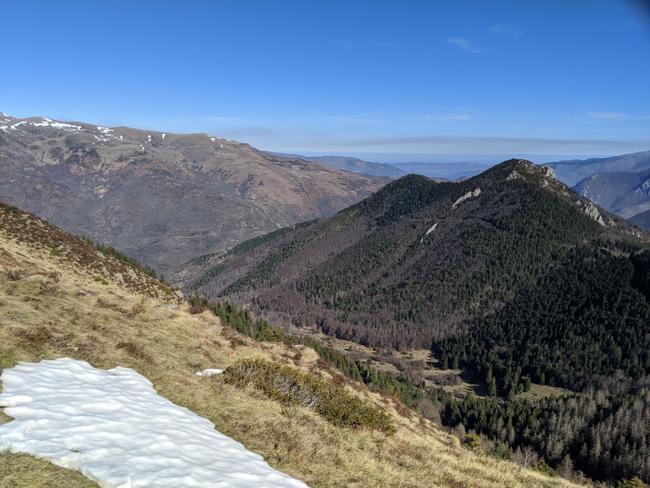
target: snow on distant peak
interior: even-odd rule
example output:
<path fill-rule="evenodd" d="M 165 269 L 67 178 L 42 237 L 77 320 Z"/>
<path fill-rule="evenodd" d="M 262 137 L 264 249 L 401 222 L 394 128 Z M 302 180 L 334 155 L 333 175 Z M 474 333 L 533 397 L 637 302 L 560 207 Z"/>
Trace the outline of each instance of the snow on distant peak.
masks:
<path fill-rule="evenodd" d="M 29 120 L 25 120 L 17 122 L 8 127 L 11 129 L 16 130 L 22 126 L 45 127 L 50 127 L 63 130 L 75 131 L 79 131 L 83 128 L 81 126 L 77 125 L 54 121 L 48 118 L 41 118 L 40 121 Z"/>
<path fill-rule="evenodd" d="M 249 451 L 239 443 L 215 430 L 214 424 L 158 395 L 150 382 L 132 369 L 120 367 L 109 370 L 96 369 L 86 362 L 63 358 L 55 360 L 44 360 L 38 363 L 23 363 L 2 372 L 4 391 L 0 397 L 0 405 L 6 406 L 5 413 L 16 420 L 0 425 L 0 450 L 30 454 L 50 461 L 57 465 L 77 470 L 103 487 L 221 487 L 240 488 L 249 487 L 306 488 L 304 483 L 271 468 L 259 455 Z"/>
<path fill-rule="evenodd" d="M 7 114 L 6 113 L 0 112 L 0 124 L 4 124 L 0 126 L 0 130 L 2 130 L 6 132 L 9 127 L 8 123 L 10 123 L 13 119 L 12 117 Z"/>
<path fill-rule="evenodd" d="M 28 124 L 28 122 L 26 121 L 22 121 L 15 123 L 10 126 L 10 127 L 12 130 L 16 130 L 20 126 Z"/>
<path fill-rule="evenodd" d="M 97 125 L 96 130 L 99 134 L 100 135 L 94 134 L 95 139 L 100 142 L 105 143 L 110 142 L 111 138 L 113 134 L 113 129 L 106 127 L 98 126 Z"/>
<path fill-rule="evenodd" d="M 78 131 L 82 129 L 82 127 L 78 125 L 71 124 L 60 122 L 49 121 L 48 124 L 51 127 L 59 129 L 66 130 Z"/>
<path fill-rule="evenodd" d="M 48 118 L 44 118 L 43 117 L 42 122 L 32 122 L 31 124 L 35 126 L 49 126 L 52 121 L 52 120 Z"/>

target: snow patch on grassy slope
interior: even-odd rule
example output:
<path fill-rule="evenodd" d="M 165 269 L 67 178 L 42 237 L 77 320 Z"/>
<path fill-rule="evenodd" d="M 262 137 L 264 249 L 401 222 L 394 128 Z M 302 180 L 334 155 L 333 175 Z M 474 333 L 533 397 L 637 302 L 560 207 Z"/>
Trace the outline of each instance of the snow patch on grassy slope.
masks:
<path fill-rule="evenodd" d="M 251 487 L 305 488 L 305 484 L 273 469 L 259 455 L 249 451 L 239 443 L 215 430 L 213 423 L 158 395 L 150 382 L 132 369 L 120 367 L 109 370 L 96 369 L 88 363 L 67 358 L 31 363 L 23 363 L 2 372 L 3 392 L 0 396 L 0 406 L 6 406 L 5 413 L 16 420 L 0 426 L 0 452 L 6 450 L 16 453 L 24 453 L 48 460 L 57 465 L 77 470 L 105 487 L 228 487 L 232 488 Z"/>

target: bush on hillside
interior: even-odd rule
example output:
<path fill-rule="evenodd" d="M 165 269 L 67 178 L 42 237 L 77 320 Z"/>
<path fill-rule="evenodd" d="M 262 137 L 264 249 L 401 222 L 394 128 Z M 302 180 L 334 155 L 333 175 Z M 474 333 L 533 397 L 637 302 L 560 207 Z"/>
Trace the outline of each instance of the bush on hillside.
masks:
<path fill-rule="evenodd" d="M 237 362 L 225 370 L 223 377 L 226 382 L 241 387 L 252 385 L 270 398 L 286 405 L 299 405 L 307 407 L 315 411 L 333 424 L 344 427 L 374 429 L 390 434 L 396 431 L 389 416 L 380 409 L 346 392 L 342 387 L 291 367 L 260 359 L 245 359 Z"/>

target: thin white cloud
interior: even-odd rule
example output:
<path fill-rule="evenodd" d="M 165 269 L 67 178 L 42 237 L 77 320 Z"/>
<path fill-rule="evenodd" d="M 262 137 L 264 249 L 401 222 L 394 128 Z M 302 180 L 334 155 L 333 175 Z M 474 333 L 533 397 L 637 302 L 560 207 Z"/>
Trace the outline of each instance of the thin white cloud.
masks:
<path fill-rule="evenodd" d="M 599 111 L 595 112 L 590 112 L 585 115 L 590 118 L 595 120 L 608 121 L 629 121 L 650 120 L 650 115 L 645 114 L 643 115 L 626 113 L 622 112 L 616 112 Z"/>
<path fill-rule="evenodd" d="M 625 120 L 631 118 L 629 114 L 617 112 L 589 112 L 587 115 L 591 118 L 595 119 L 606 120 Z"/>
<path fill-rule="evenodd" d="M 426 121 L 465 121 L 473 119 L 473 115 L 468 113 L 438 113 L 436 114 L 428 114 L 417 117 L 417 120 Z"/>
<path fill-rule="evenodd" d="M 380 124 L 384 122 L 378 118 L 367 117 L 361 116 L 337 115 L 330 117 L 333 121 L 346 124 Z"/>
<path fill-rule="evenodd" d="M 480 48 L 479 48 L 474 44 L 470 41 L 464 38 L 460 37 L 453 36 L 445 39 L 446 43 L 454 45 L 468 52 L 477 53 L 481 52 Z"/>
<path fill-rule="evenodd" d="M 333 42 L 338 47 L 342 49 L 351 49 L 355 47 L 354 43 L 350 41 L 344 40 L 338 40 Z"/>
<path fill-rule="evenodd" d="M 378 48 L 390 48 L 401 47 L 405 45 L 405 43 L 397 41 L 383 40 L 384 41 L 378 41 L 372 42 L 369 44 L 373 47 Z"/>
<path fill-rule="evenodd" d="M 492 25 L 488 28 L 491 33 L 502 36 L 508 37 L 514 39 L 521 37 L 523 34 L 522 30 L 517 28 L 505 25 Z"/>

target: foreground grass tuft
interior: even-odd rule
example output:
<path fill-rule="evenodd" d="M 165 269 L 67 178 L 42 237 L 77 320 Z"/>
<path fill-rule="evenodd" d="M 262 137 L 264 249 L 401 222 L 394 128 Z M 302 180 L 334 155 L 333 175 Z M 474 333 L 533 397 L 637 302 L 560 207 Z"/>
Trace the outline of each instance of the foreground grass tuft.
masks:
<path fill-rule="evenodd" d="M 0 488 L 97 488 L 96 484 L 79 473 L 56 466 L 46 461 L 26 455 L 8 454 L 0 455 Z"/>

